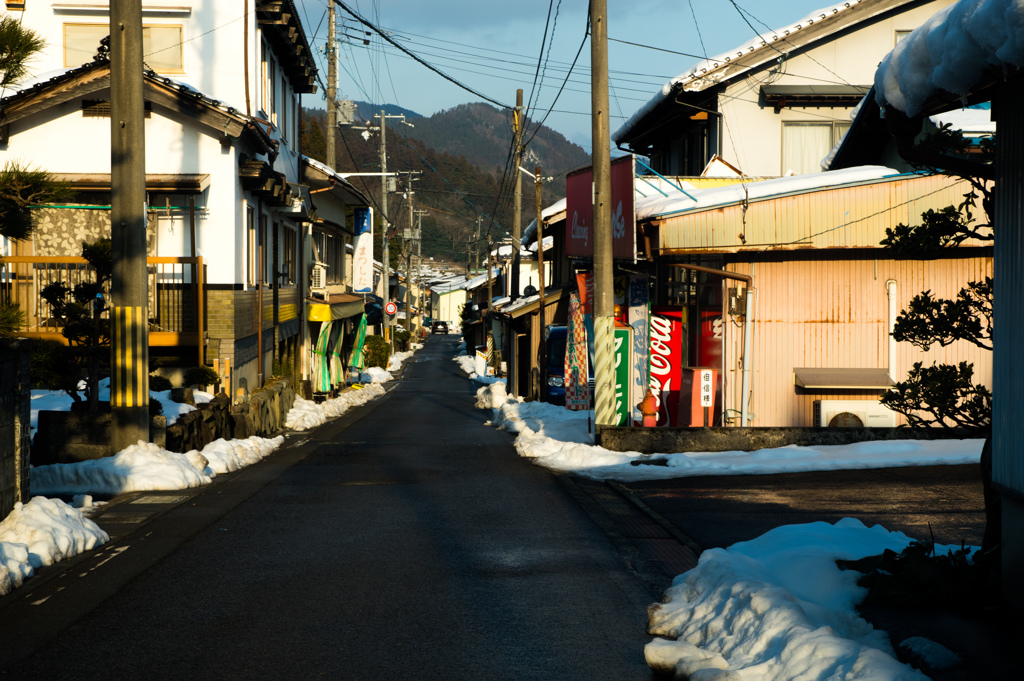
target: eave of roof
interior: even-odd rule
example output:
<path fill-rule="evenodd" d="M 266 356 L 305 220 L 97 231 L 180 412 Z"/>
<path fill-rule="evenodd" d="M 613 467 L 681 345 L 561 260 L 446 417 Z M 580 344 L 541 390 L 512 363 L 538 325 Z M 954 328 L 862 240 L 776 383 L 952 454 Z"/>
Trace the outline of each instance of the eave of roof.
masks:
<path fill-rule="evenodd" d="M 907 4 L 923 2 L 921 0 L 850 0 L 816 10 L 797 22 L 776 30 L 769 31 L 725 53 L 698 63 L 686 72 L 670 80 L 611 136 L 616 144 L 625 144 L 643 121 L 678 93 L 705 91 L 738 78 L 782 55 L 805 48 L 851 26 Z"/>

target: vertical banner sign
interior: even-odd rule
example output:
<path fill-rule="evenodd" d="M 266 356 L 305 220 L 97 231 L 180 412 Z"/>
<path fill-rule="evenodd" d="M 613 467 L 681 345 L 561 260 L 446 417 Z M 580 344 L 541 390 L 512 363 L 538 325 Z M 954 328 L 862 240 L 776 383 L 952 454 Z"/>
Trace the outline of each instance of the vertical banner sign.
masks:
<path fill-rule="evenodd" d="M 631 341 L 632 329 L 627 326 L 617 326 L 614 330 L 614 358 L 615 426 L 630 426 L 631 411 L 630 394 L 631 354 Z"/>
<path fill-rule="evenodd" d="M 372 213 L 369 207 L 356 207 L 354 211 L 354 231 L 353 288 L 354 293 L 374 293 L 374 286 L 373 242 L 372 223 Z"/>
<path fill-rule="evenodd" d="M 593 308 L 594 296 L 594 277 L 593 272 L 577 273 L 577 282 L 582 313 L 587 352 L 591 368 L 595 366 L 595 354 L 594 341 L 595 337 Z"/>
<path fill-rule="evenodd" d="M 658 426 L 677 425 L 683 365 L 685 361 L 685 311 L 678 307 L 654 307 L 651 312 L 650 327 L 650 387 L 658 402 Z"/>
<path fill-rule="evenodd" d="M 613 258 L 632 260 L 635 256 L 635 213 L 634 164 L 633 155 L 613 159 L 610 170 L 612 218 Z M 592 257 L 594 252 L 593 217 L 593 172 L 591 167 L 566 176 L 566 255 L 573 257 Z"/>
<path fill-rule="evenodd" d="M 143 332 L 148 322 L 144 315 L 144 307 L 123 307 L 115 306 L 111 312 L 111 336 L 112 366 L 118 369 L 112 372 L 110 402 L 112 407 L 132 407 L 149 406 L 149 397 L 147 347 L 148 338 Z"/>
<path fill-rule="evenodd" d="M 631 389 L 628 397 L 634 425 L 639 426 L 642 422 L 642 416 L 639 405 L 645 395 L 648 384 L 649 362 L 649 298 L 648 279 L 646 275 L 634 274 L 629 276 L 627 292 L 627 321 L 632 329 L 632 363 L 630 371 L 630 383 Z"/>

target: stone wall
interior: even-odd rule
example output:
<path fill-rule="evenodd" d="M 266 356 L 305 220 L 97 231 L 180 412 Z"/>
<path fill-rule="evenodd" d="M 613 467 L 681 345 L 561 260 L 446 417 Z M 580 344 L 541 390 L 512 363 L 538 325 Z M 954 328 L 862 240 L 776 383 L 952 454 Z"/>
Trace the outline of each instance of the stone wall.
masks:
<path fill-rule="evenodd" d="M 31 395 L 31 386 L 29 369 L 30 359 L 30 340 L 0 338 L 0 519 L 6 517 L 17 502 L 27 502 L 29 497 L 29 474 Z"/>
<path fill-rule="evenodd" d="M 742 428 L 616 428 L 601 428 L 599 444 L 609 450 L 622 452 L 633 451 L 645 454 L 693 452 L 753 451 L 790 445 L 811 446 L 848 444 L 865 441 L 911 439 L 921 440 L 983 438 L 988 434 L 964 429 L 924 428 L 780 428 L 764 427 Z"/>
<path fill-rule="evenodd" d="M 268 383 L 261 389 L 249 395 L 248 401 L 234 406 L 226 394 L 220 393 L 208 403 L 195 405 L 198 410 L 183 415 L 173 424 L 167 427 L 165 449 L 176 452 L 186 452 L 194 449 L 201 450 L 208 444 L 218 439 L 243 439 L 251 436 L 270 437 L 277 435 L 283 430 L 286 417 L 295 402 L 295 391 L 288 379 L 279 379 Z M 183 400 L 189 402 L 187 390 Z"/>

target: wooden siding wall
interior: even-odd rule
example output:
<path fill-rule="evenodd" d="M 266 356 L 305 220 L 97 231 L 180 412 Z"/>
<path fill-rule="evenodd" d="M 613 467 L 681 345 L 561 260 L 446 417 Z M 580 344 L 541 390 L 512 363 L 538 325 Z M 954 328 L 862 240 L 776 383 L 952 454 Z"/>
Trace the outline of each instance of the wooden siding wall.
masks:
<path fill-rule="evenodd" d="M 784 260 L 768 253 L 763 261 L 734 264 L 727 269 L 752 275 L 756 293 L 751 411 L 756 415 L 753 426 L 811 426 L 814 399 L 878 399 L 882 391 L 809 391 L 795 386 L 793 371 L 799 367 L 836 368 L 888 368 L 888 304 L 886 281 L 893 278 L 897 284 L 898 311 L 904 309 L 915 295 L 929 288 L 936 296 L 953 297 L 966 282 L 980 280 L 992 274 L 992 258 L 983 256 L 925 261 L 869 259 L 852 254 L 845 260 Z M 924 353 L 909 343 L 898 343 L 894 380 L 903 380 L 915 361 L 953 363 L 965 360 L 974 363 L 976 381 L 992 387 L 992 353 L 961 341 L 942 349 L 936 346 Z M 742 353 L 743 327 L 739 323 L 727 324 L 725 348 L 726 407 L 738 410 L 741 376 L 737 361 Z M 971 249 L 977 255 L 988 251 Z M 898 423 L 906 422 L 898 415 Z"/>
<path fill-rule="evenodd" d="M 911 177 L 750 201 L 745 210 L 742 203 L 669 217 L 659 222 L 661 252 L 721 252 L 751 250 L 762 251 L 766 248 L 878 248 L 887 228 L 894 228 L 898 223 L 919 224 L 922 212 L 960 203 L 969 189 L 968 183 L 941 175 Z"/>

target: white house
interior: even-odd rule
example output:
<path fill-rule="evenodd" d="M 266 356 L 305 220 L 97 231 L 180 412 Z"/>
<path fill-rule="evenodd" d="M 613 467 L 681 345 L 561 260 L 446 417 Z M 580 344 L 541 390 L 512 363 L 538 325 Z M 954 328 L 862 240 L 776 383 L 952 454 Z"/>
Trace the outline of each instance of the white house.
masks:
<path fill-rule="evenodd" d="M 299 146 L 300 95 L 317 91 L 316 68 L 293 0 L 234 3 L 189 1 L 171 3 L 143 0 L 146 175 L 150 257 L 193 259 L 170 276 L 181 287 L 200 284 L 206 288 L 199 301 L 192 299 L 175 336 L 160 337 L 166 327 L 160 275 L 151 270 L 151 354 L 174 355 L 181 344 L 187 349 L 168 362 L 182 367 L 199 362 L 214 363 L 229 382 L 229 394 L 258 387 L 266 376 L 281 372 L 306 375 L 303 348 L 308 342 L 304 308 L 313 264 L 334 256 L 331 284 L 346 285 L 345 251 L 354 234 L 354 209 L 369 203 L 355 188 L 302 156 Z M 6 10 L 49 41 L 34 67 L 34 78 L 0 101 L 0 162 L 18 160 L 62 176 L 80 191 L 73 206 L 41 210 L 33 242 L 18 244 L 15 256 L 78 255 L 81 239 L 91 240 L 109 231 L 110 165 L 109 64 L 100 43 L 109 32 L 109 3 L 71 1 L 58 3 L 6 3 Z M 317 245 L 331 244 L 330 253 L 317 254 Z"/>
<path fill-rule="evenodd" d="M 899 40 L 953 0 L 850 0 L 824 7 L 787 26 L 766 32 L 726 53 L 698 63 L 667 83 L 612 136 L 618 147 L 650 158 L 653 169 L 664 175 L 697 176 L 716 154 L 741 169 L 747 176 L 774 176 L 821 171 L 820 163 L 850 127 L 850 113 L 870 88 L 877 64 Z"/>

